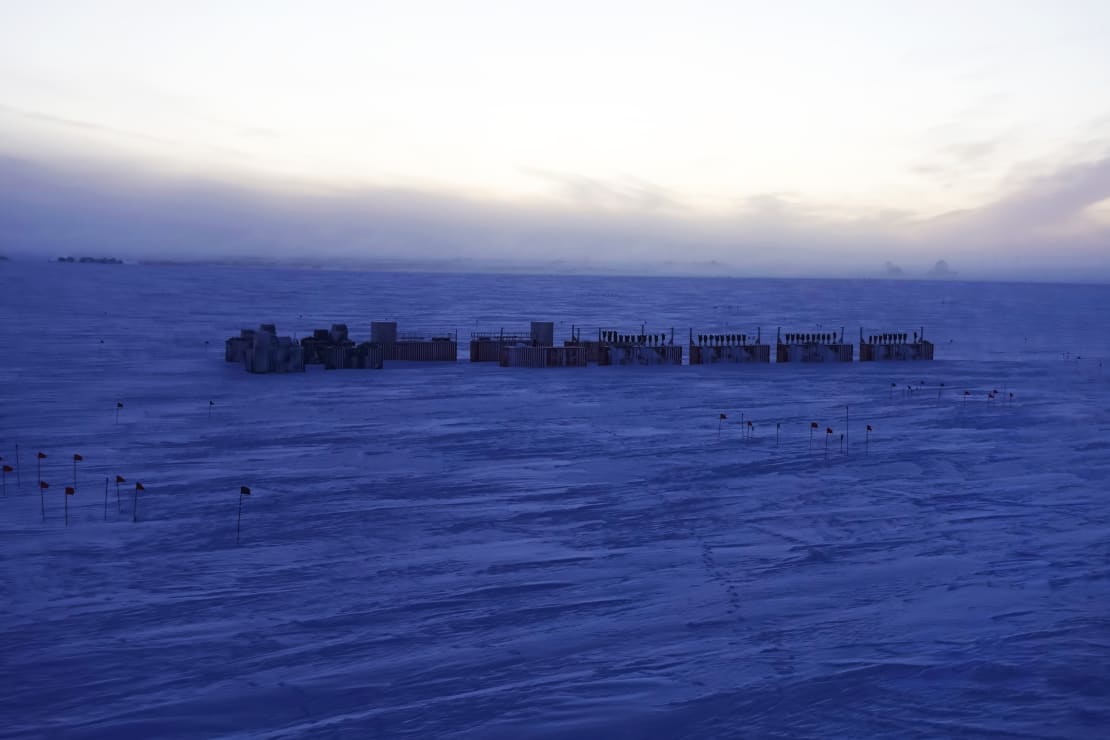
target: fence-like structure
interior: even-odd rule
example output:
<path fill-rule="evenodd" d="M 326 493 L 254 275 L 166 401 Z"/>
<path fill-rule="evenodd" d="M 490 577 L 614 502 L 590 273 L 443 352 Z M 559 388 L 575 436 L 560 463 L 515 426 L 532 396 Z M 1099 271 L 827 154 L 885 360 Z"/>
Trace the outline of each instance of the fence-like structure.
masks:
<path fill-rule="evenodd" d="M 910 333 L 884 332 L 865 336 L 860 328 L 859 357 L 860 362 L 885 361 L 907 361 L 932 360 L 934 356 L 934 344 L 924 339 L 922 327 L 921 333 L 915 332 Z"/>
<path fill-rule="evenodd" d="M 776 363 L 830 363 L 834 362 L 849 363 L 853 362 L 854 348 L 852 344 L 844 342 L 842 328 L 839 335 L 835 332 L 784 333 L 779 330 L 776 339 Z"/>
<path fill-rule="evenodd" d="M 722 364 L 770 363 L 770 346 L 762 343 L 759 329 L 753 336 L 733 331 L 694 332 L 691 328 L 689 338 L 689 365 L 708 364 Z"/>

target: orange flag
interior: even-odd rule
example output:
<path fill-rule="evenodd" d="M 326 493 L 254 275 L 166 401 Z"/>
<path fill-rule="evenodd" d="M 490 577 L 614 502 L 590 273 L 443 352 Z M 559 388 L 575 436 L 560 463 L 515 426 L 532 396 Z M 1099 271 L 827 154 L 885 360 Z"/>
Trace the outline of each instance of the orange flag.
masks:
<path fill-rule="evenodd" d="M 116 484 L 121 483 L 127 482 L 125 478 L 119 475 L 116 475 L 115 480 Z"/>
<path fill-rule="evenodd" d="M 135 485 L 135 490 L 138 491 L 145 491 L 144 485 L 138 482 Z"/>
<path fill-rule="evenodd" d="M 65 494 L 68 495 L 73 495 L 75 494 L 75 490 L 72 486 L 69 486 L 65 487 Z"/>
<path fill-rule="evenodd" d="M 37 458 L 40 459 L 44 459 L 48 456 L 41 451 L 37 453 Z"/>
<path fill-rule="evenodd" d="M 82 461 L 83 457 L 79 454 L 74 454 L 73 456 L 73 460 L 76 461 Z"/>
<path fill-rule="evenodd" d="M 2 471 L 5 473 L 13 472 L 14 469 L 10 466 L 6 464 L 5 463 L 2 467 Z"/>
<path fill-rule="evenodd" d="M 40 489 L 44 490 L 49 488 L 49 485 L 44 481 L 40 481 L 39 484 Z"/>

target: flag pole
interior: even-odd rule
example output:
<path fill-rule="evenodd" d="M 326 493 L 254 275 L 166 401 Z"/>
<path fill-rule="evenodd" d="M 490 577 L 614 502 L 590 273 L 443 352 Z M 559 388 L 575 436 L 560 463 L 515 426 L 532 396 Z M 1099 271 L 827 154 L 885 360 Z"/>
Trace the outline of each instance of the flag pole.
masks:
<path fill-rule="evenodd" d="M 44 492 L 48 485 L 48 484 L 40 479 L 39 483 L 40 493 L 40 504 L 42 517 L 42 521 L 45 522 L 45 515 Z"/>
<path fill-rule="evenodd" d="M 134 491 L 133 506 L 133 522 L 137 522 L 137 507 L 138 491 L 145 491 L 145 489 L 140 482 L 136 482 Z"/>
<path fill-rule="evenodd" d="M 68 526 L 68 500 L 70 496 L 74 495 L 75 491 L 75 487 L 65 487 L 64 493 L 65 501 L 65 526 L 69 527 Z"/>
<path fill-rule="evenodd" d="M 241 486 L 239 498 L 237 520 L 236 543 L 237 547 L 240 543 L 240 534 L 241 516 L 243 496 L 249 496 L 251 492 L 250 488 L 246 486 Z"/>

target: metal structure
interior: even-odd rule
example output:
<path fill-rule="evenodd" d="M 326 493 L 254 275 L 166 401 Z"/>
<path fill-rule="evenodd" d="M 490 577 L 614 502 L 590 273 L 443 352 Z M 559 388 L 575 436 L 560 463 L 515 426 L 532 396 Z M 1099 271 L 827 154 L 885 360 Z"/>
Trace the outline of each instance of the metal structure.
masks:
<path fill-rule="evenodd" d="M 908 333 L 892 333 L 888 332 L 872 334 L 865 337 L 861 326 L 859 344 L 859 362 L 882 361 L 905 361 L 932 360 L 934 355 L 934 344 L 924 339 L 923 326 L 919 332 Z"/>
<path fill-rule="evenodd" d="M 700 332 L 696 335 L 691 328 L 689 338 L 689 365 L 726 363 L 730 364 L 763 363 L 770 363 L 770 346 L 762 343 L 760 331 L 757 327 L 757 333 L 753 336 L 732 331 Z"/>
<path fill-rule="evenodd" d="M 779 329 L 776 340 L 776 363 L 796 362 L 811 363 L 853 362 L 853 344 L 843 342 L 844 331 L 842 326 L 838 336 L 837 332 L 784 333 Z"/>

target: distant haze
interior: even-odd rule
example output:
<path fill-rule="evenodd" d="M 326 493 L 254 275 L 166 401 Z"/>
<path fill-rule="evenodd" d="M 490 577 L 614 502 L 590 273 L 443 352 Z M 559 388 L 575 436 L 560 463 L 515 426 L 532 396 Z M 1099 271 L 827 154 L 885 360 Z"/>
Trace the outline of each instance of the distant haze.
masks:
<path fill-rule="evenodd" d="M 549 269 L 710 274 L 1091 280 L 1110 281 L 1110 83 L 1109 6 L 1102 2 L 1012 3 L 753 3 L 298 3 L 0 2 L 0 253 L 10 257 L 111 256 L 135 259 L 257 259 L 326 264 L 411 262 L 467 269 Z"/>

